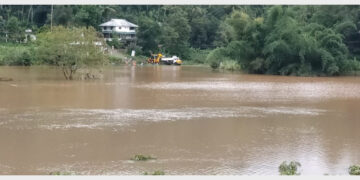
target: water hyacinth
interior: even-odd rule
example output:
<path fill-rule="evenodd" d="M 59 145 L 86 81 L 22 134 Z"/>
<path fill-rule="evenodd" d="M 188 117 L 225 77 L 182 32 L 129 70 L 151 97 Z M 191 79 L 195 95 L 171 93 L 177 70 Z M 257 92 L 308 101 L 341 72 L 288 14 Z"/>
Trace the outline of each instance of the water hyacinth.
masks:
<path fill-rule="evenodd" d="M 145 172 L 144 175 L 165 175 L 165 172 L 163 171 L 158 171 L 160 170 L 156 171 L 155 171 L 152 173 Z"/>
<path fill-rule="evenodd" d="M 349 167 L 348 171 L 350 175 L 360 175 L 360 165 L 353 165 Z"/>
<path fill-rule="evenodd" d="M 136 155 L 132 158 L 131 159 L 131 160 L 136 161 L 144 161 L 156 159 L 156 158 L 153 157 L 149 155 L 148 156 L 139 154 L 137 155 Z"/>
<path fill-rule="evenodd" d="M 292 161 L 288 164 L 285 160 L 279 167 L 280 176 L 281 175 L 300 175 L 299 171 L 298 173 L 298 168 L 302 166 L 301 165 L 299 162 L 295 161 Z"/>

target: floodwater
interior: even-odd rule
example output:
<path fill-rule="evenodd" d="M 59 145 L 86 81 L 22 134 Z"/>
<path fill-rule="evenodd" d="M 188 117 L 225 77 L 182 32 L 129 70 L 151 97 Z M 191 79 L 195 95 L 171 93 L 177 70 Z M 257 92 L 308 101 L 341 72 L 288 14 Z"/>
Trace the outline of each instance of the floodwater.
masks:
<path fill-rule="evenodd" d="M 48 174 L 53 171 L 68 172 L 80 175 L 140 175 L 146 172 L 161 170 L 170 175 L 278 175 L 278 166 L 284 161 L 299 161 L 303 166 L 299 169 L 303 175 L 346 175 L 349 165 L 360 164 L 360 77 L 290 77 L 255 75 L 247 75 L 238 73 L 216 72 L 204 67 L 184 66 L 120 66 L 103 69 L 104 79 L 85 81 L 78 80 L 66 81 L 57 69 L 50 67 L 0 67 L 0 77 L 12 77 L 14 81 L 0 83 L 0 174 Z M 136 162 L 129 160 L 136 154 L 150 155 L 158 159 L 144 162 Z"/>

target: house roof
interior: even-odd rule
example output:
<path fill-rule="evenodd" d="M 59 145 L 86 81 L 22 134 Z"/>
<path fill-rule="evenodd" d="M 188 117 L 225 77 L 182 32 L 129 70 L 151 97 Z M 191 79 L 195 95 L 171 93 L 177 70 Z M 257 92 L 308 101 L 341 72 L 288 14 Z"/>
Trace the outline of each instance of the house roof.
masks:
<path fill-rule="evenodd" d="M 135 24 L 131 23 L 124 19 L 112 19 L 109 21 L 99 25 L 100 26 L 114 26 L 129 27 L 139 27 Z"/>

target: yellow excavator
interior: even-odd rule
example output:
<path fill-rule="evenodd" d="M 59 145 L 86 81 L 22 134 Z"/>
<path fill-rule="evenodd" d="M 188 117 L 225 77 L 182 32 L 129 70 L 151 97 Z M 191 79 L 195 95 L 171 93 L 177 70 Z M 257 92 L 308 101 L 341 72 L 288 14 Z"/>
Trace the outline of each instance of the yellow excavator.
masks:
<path fill-rule="evenodd" d="M 148 58 L 147 62 L 151 64 L 159 64 L 160 62 L 160 58 L 161 60 L 162 54 L 160 53 L 156 54 L 151 54 L 151 56 L 152 57 Z"/>
<path fill-rule="evenodd" d="M 151 64 L 161 64 L 159 63 L 163 64 L 172 65 L 172 64 L 176 65 L 180 65 L 182 64 L 182 60 L 180 60 L 177 56 L 169 57 L 171 58 L 163 57 L 164 56 L 160 53 L 156 54 L 152 54 L 150 58 L 148 58 L 147 62 Z"/>

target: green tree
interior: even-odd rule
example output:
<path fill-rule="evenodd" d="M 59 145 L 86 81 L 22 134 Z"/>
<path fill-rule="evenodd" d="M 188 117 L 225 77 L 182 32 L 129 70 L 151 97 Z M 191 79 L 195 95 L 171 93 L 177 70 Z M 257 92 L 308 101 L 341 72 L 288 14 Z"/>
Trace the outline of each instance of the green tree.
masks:
<path fill-rule="evenodd" d="M 161 31 L 159 24 L 155 21 L 150 18 L 146 17 L 140 17 L 139 26 L 137 33 L 137 37 L 138 39 L 137 41 L 138 45 L 142 47 L 142 51 L 148 55 L 151 53 L 157 53 L 160 39 Z"/>
<path fill-rule="evenodd" d="M 10 17 L 6 24 L 6 29 L 8 33 L 8 36 L 11 41 L 18 42 L 24 39 L 24 33 L 23 29 L 20 25 L 19 19 L 13 16 L 11 17 Z"/>
<path fill-rule="evenodd" d="M 263 42 L 264 37 L 262 36 L 263 32 L 263 18 L 254 18 L 243 12 L 238 11 L 234 11 L 230 16 L 230 17 L 226 19 L 226 23 L 230 25 L 233 30 L 234 35 L 234 40 L 229 43 L 227 47 L 228 53 L 231 58 L 236 60 L 240 63 L 245 67 L 247 67 L 250 61 L 260 54 L 263 47 Z"/>
<path fill-rule="evenodd" d="M 260 18 L 252 18 L 247 14 L 241 11 L 236 10 L 231 13 L 229 17 L 228 16 L 223 24 L 222 22 L 221 29 L 226 30 L 218 35 L 222 36 L 222 40 L 217 42 L 221 42 L 222 44 L 226 44 L 225 48 L 227 57 L 233 60 L 236 60 L 239 65 L 245 69 L 243 70 L 248 70 L 252 72 L 250 64 L 257 57 L 261 56 L 263 45 L 264 38 L 263 37 L 263 19 L 259 17 Z"/>
<path fill-rule="evenodd" d="M 91 27 L 87 28 L 66 28 L 61 26 L 53 27 L 53 30 L 41 33 L 38 36 L 38 41 L 39 45 L 37 54 L 40 59 L 45 63 L 55 65 L 60 67 L 64 75 L 67 80 L 72 80 L 74 75 L 78 69 L 82 68 L 86 68 L 103 65 L 105 63 L 107 63 L 107 58 L 104 54 L 102 45 L 105 43 L 102 38 L 99 38 L 95 29 Z"/>
<path fill-rule="evenodd" d="M 99 24 L 102 23 L 102 19 L 101 16 L 103 12 L 103 10 L 102 6 L 88 5 L 83 5 L 85 6 L 80 6 L 80 8 L 78 9 L 76 9 L 75 18 L 74 16 L 75 21 L 78 26 L 84 26 L 89 27 L 91 26 L 97 29 L 99 29 Z"/>
<path fill-rule="evenodd" d="M 217 49 L 212 50 L 208 55 L 206 59 L 207 63 L 209 64 L 212 69 L 216 69 L 219 68 L 221 62 L 230 59 L 227 56 L 225 48 L 215 48 Z"/>
<path fill-rule="evenodd" d="M 190 34 L 190 38 L 189 40 L 191 47 L 196 48 L 205 49 L 211 47 L 212 47 L 213 43 L 215 39 L 218 28 L 220 22 L 215 16 L 208 12 L 208 8 L 207 8 L 203 6 L 189 6 L 191 7 L 185 9 L 188 15 L 189 24 L 191 28 Z"/>
<path fill-rule="evenodd" d="M 301 75 L 298 73 L 302 70 L 306 69 L 307 65 L 304 58 L 305 48 L 307 48 L 305 38 L 302 36 L 300 27 L 297 22 L 293 17 L 293 14 L 286 9 L 280 6 L 275 6 L 268 11 L 268 17 L 265 22 L 265 31 L 268 33 L 266 37 L 263 52 L 265 57 L 265 61 L 266 73 L 272 74 L 291 75 Z"/>
<path fill-rule="evenodd" d="M 0 41 L 6 41 L 6 37 L 4 36 L 6 36 L 5 34 L 6 28 L 5 30 L 6 24 L 5 18 L 4 20 L 3 18 L 0 14 Z"/>
<path fill-rule="evenodd" d="M 233 40 L 235 40 L 235 33 L 233 28 L 232 27 L 232 26 L 225 22 L 221 22 L 216 33 L 216 37 L 213 43 L 215 47 L 223 47 L 230 43 Z"/>
<path fill-rule="evenodd" d="M 186 12 L 181 9 L 182 8 L 176 7 L 172 7 L 171 12 L 171 13 L 167 18 L 166 23 L 163 24 L 162 29 L 162 43 L 167 53 L 174 55 L 180 56 L 180 57 L 185 59 L 189 57 L 189 44 L 190 30 L 191 30 L 189 25 Z"/>
<path fill-rule="evenodd" d="M 72 24 L 73 18 L 73 10 L 71 6 L 65 6 L 62 5 L 58 6 L 54 6 L 54 11 L 53 20 L 55 25 L 61 25 L 66 26 L 70 25 L 71 22 Z"/>
<path fill-rule="evenodd" d="M 50 22 L 49 18 L 48 20 L 49 15 L 51 12 L 51 6 L 49 5 L 44 6 L 40 5 L 36 6 L 34 6 L 34 9 L 32 15 L 32 20 L 35 25 L 39 27 L 40 27 L 44 25 L 48 22 Z"/>

